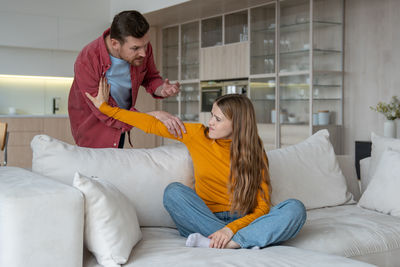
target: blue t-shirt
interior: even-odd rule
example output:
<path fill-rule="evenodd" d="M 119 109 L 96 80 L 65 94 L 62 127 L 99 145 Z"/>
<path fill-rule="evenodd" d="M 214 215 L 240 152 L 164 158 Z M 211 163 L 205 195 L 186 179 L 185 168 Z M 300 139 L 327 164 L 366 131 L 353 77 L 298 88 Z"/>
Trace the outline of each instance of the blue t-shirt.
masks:
<path fill-rule="evenodd" d="M 110 85 L 110 93 L 117 103 L 120 108 L 126 109 L 130 109 L 132 102 L 132 89 L 130 69 L 130 65 L 127 61 L 114 57 L 110 55 L 111 63 L 111 67 L 107 70 L 106 75 L 107 80 Z"/>

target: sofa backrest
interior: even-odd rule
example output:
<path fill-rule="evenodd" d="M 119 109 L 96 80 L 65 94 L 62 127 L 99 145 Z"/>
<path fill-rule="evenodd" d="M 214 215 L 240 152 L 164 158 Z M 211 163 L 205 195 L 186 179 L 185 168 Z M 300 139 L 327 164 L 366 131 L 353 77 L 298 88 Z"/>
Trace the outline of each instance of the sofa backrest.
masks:
<path fill-rule="evenodd" d="M 193 168 L 191 158 L 184 144 L 179 144 L 148 149 L 93 149 L 70 145 L 45 135 L 37 135 L 32 139 L 31 146 L 33 152 L 32 171 L 72 186 L 73 177 L 76 171 L 90 177 L 99 177 L 112 183 L 124 194 L 125 194 L 135 207 L 138 217 L 141 226 L 153 226 L 176 227 L 163 205 L 163 191 L 168 184 L 175 181 L 189 185 L 193 185 Z"/>
<path fill-rule="evenodd" d="M 32 171 L 67 184 L 71 186 L 75 171 L 88 176 L 99 177 L 112 183 L 124 194 L 128 197 L 137 210 L 140 226 L 155 226 L 174 227 L 175 225 L 163 206 L 163 193 L 165 188 L 169 183 L 177 181 L 193 187 L 194 183 L 192 160 L 184 144 L 177 144 L 149 149 L 115 149 L 111 148 L 101 149 L 86 148 L 70 145 L 45 135 L 38 135 L 33 138 L 31 145 L 33 152 Z M 360 195 L 353 162 L 349 156 L 338 156 L 338 162 L 346 178 L 349 191 L 353 194 L 354 198 L 358 199 Z"/>
<path fill-rule="evenodd" d="M 340 167 L 346 179 L 348 190 L 349 191 L 351 192 L 353 196 L 355 201 L 358 201 L 361 195 L 360 188 L 359 180 L 358 180 L 353 157 L 349 155 L 337 155 L 336 157 L 338 161 Z"/>

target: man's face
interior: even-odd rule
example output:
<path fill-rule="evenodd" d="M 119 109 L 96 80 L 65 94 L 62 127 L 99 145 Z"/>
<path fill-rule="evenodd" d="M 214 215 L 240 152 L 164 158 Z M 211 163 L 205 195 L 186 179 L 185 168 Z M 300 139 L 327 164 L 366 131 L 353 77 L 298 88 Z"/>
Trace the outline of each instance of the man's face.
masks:
<path fill-rule="evenodd" d="M 142 38 L 136 38 L 131 36 L 125 37 L 125 42 L 121 45 L 117 40 L 112 40 L 117 42 L 113 42 L 113 47 L 117 52 L 120 58 L 128 62 L 134 66 L 140 66 L 143 62 L 146 55 L 147 48 L 149 41 L 149 36 L 147 32 Z"/>

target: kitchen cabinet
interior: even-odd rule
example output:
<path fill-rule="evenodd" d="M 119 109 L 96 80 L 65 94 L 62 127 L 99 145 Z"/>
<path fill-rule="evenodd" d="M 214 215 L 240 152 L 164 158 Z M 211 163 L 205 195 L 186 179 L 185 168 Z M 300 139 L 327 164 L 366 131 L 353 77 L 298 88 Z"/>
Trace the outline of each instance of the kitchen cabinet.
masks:
<path fill-rule="evenodd" d="M 163 34 L 163 76 L 172 80 L 180 81 L 181 87 L 181 91 L 177 97 L 170 97 L 162 100 L 162 109 L 181 118 L 186 121 L 198 121 L 200 109 L 199 72 L 200 61 L 199 57 L 200 51 L 200 42 L 199 21 L 195 21 L 176 26 L 168 27 L 162 30 Z M 176 65 L 171 73 L 171 66 L 175 66 Z"/>
<path fill-rule="evenodd" d="M 182 61 L 184 55 L 188 56 L 188 49 L 182 39 L 184 24 L 168 27 L 163 30 L 163 36 L 168 31 L 179 29 L 180 33 L 174 35 L 180 43 L 178 57 L 181 61 L 178 70 L 178 79 L 183 84 L 198 85 L 200 81 L 243 79 L 249 79 L 249 89 L 247 94 L 254 104 L 260 134 L 266 146 L 271 149 L 288 146 L 300 142 L 320 129 L 325 128 L 329 130 L 336 153 L 342 153 L 341 139 L 343 119 L 343 0 L 290 0 L 280 1 L 276 0 L 257 6 L 208 18 L 204 18 L 192 24 L 200 25 L 199 44 L 199 53 L 197 53 L 197 38 L 195 48 L 189 52 L 199 58 L 198 75 L 192 80 L 188 80 L 191 76 L 187 74 L 186 60 Z M 175 99 L 164 100 L 164 109 L 185 119 L 186 112 L 182 104 L 186 98 L 184 88 L 180 96 Z M 169 52 L 163 56 L 163 64 L 170 65 L 173 60 Z M 177 53 L 172 55 L 173 59 Z"/>
<path fill-rule="evenodd" d="M 179 26 L 173 26 L 175 27 L 170 27 L 163 30 L 162 41 L 163 39 L 163 45 L 162 49 L 163 57 L 163 65 L 162 70 L 164 77 L 168 77 L 168 79 L 174 81 L 179 79 L 178 75 L 179 73 Z"/>
<path fill-rule="evenodd" d="M 249 57 L 247 51 L 248 51 L 249 43 L 247 42 L 241 42 L 223 46 L 218 46 L 207 48 L 201 49 L 200 54 L 200 80 L 218 80 L 223 79 L 223 80 L 243 78 L 247 78 L 249 74 Z"/>
<path fill-rule="evenodd" d="M 320 129 L 325 128 L 329 130 L 336 153 L 342 153 L 342 146 L 340 142 L 343 120 L 343 6 L 343 0 L 289 0 L 287 1 L 278 1 L 258 7 L 250 9 L 250 38 L 251 42 L 250 51 L 250 97 L 254 104 L 258 123 L 272 125 L 264 134 L 269 136 L 263 138 L 269 147 L 283 147 L 297 143 Z"/>
<path fill-rule="evenodd" d="M 55 117 L 47 116 L 21 116 L 5 117 L 1 116 L 0 121 L 8 123 L 9 140 L 8 141 L 8 161 L 7 166 L 13 166 L 31 169 L 32 159 L 32 151 L 30 147 L 30 143 L 33 137 L 40 134 L 45 134 L 70 144 L 74 144 L 70 128 L 69 118 L 65 116 L 59 116 Z M 0 161 L 4 160 L 2 153 L 0 156 Z"/>
<path fill-rule="evenodd" d="M 224 17 L 225 21 L 224 26 L 224 44 L 228 44 L 240 42 L 248 41 L 248 13 L 247 9 L 242 11 L 233 13 L 225 15 Z"/>
<path fill-rule="evenodd" d="M 201 35 L 201 46 L 202 48 L 215 46 L 224 44 L 223 43 L 222 37 L 223 39 L 222 25 L 223 27 L 223 17 L 221 16 L 217 16 L 217 17 L 205 19 L 201 21 L 201 30 L 202 28 Z"/>
<path fill-rule="evenodd" d="M 30 147 L 30 144 L 34 136 L 41 134 L 49 135 L 51 137 L 73 145 L 75 144 L 71 131 L 69 118 L 65 115 L 46 116 L 20 115 L 14 116 L 1 116 L 0 121 L 8 123 L 9 140 L 8 141 L 8 161 L 7 166 L 12 166 L 31 169 L 32 160 L 32 151 Z M 147 134 L 135 128 L 131 129 L 131 139 L 134 148 L 149 148 L 157 146 L 157 140 L 156 136 Z M 132 148 L 129 143 L 128 138 L 126 134 L 124 148 L 128 149 Z M 3 162 L 3 153 L 0 153 L 0 161 Z"/>
<path fill-rule="evenodd" d="M 212 18 L 202 20 L 202 47 L 200 53 L 200 80 L 229 79 L 235 79 L 248 77 L 249 73 L 249 65 L 248 18 L 248 9 Z"/>
<path fill-rule="evenodd" d="M 181 54 L 180 58 L 181 64 L 181 74 L 180 80 L 188 80 L 199 79 L 199 44 L 200 46 L 199 39 L 199 22 L 194 22 L 181 25 Z"/>

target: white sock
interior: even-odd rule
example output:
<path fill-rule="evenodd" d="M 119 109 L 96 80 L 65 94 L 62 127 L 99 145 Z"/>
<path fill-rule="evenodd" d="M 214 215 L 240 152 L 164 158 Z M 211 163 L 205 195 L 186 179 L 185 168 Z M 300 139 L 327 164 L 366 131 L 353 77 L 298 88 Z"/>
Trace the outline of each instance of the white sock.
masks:
<path fill-rule="evenodd" d="M 250 249 L 256 250 L 260 250 L 260 247 L 258 246 L 254 246 Z"/>
<path fill-rule="evenodd" d="M 201 247 L 208 248 L 211 240 L 208 238 L 203 236 L 199 233 L 194 233 L 189 235 L 186 241 L 186 246 L 191 247 Z"/>

